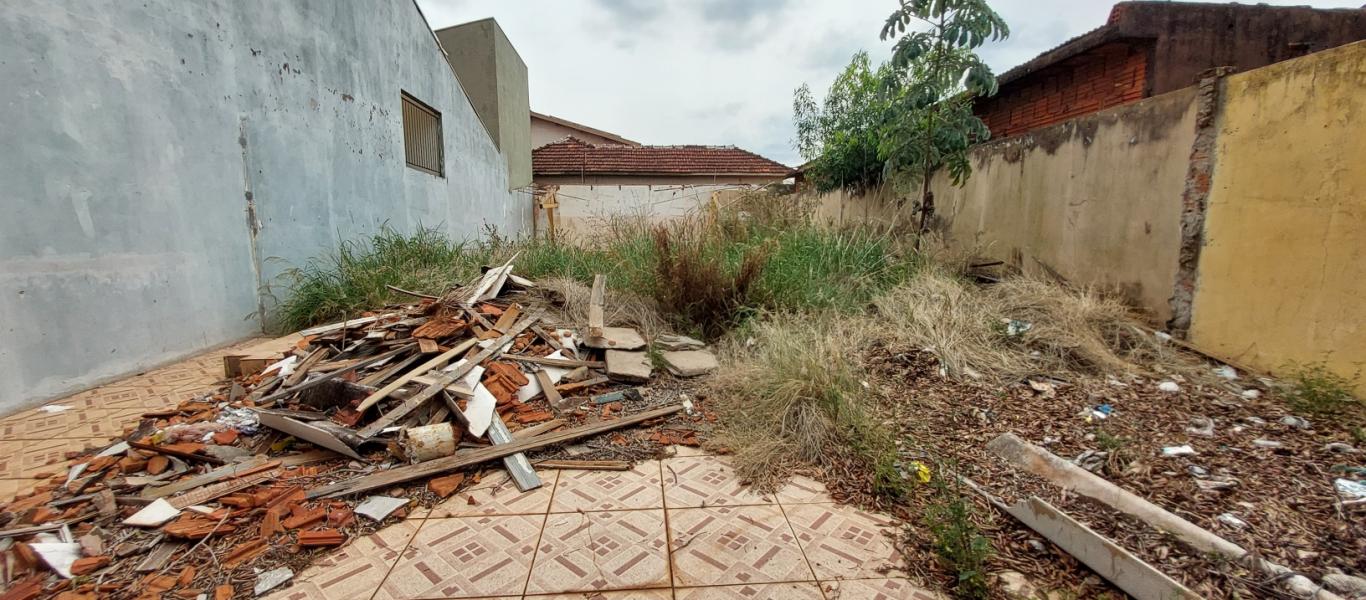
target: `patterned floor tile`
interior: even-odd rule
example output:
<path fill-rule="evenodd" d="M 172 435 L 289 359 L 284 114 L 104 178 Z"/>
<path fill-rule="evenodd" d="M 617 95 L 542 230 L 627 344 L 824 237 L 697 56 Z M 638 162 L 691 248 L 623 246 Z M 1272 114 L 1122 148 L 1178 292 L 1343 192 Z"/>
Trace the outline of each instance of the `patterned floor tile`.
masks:
<path fill-rule="evenodd" d="M 672 600 L 674 596 L 669 588 L 663 589 L 615 591 L 597 592 L 584 592 L 560 594 L 538 595 L 526 595 L 523 600 Z"/>
<path fill-rule="evenodd" d="M 34 484 L 34 480 L 30 479 L 0 479 L 0 503 L 7 502 L 12 499 L 20 492 L 26 492 L 32 488 Z"/>
<path fill-rule="evenodd" d="M 744 486 L 726 460 L 719 457 L 702 456 L 670 459 L 664 460 L 662 474 L 664 481 L 665 504 L 669 508 L 684 508 L 732 505 L 749 505 L 772 504 L 772 496 L 763 496 L 752 492 L 748 486 Z"/>
<path fill-rule="evenodd" d="M 673 458 L 681 458 L 703 456 L 709 456 L 713 454 L 699 447 L 676 445 L 672 445 L 666 448 L 666 452 Z"/>
<path fill-rule="evenodd" d="M 918 586 L 906 579 L 892 578 L 882 578 L 878 579 L 855 579 L 820 583 L 820 587 L 825 591 L 827 598 L 842 600 L 942 600 L 944 596 Z"/>
<path fill-rule="evenodd" d="M 12 441 L 0 442 L 0 478 L 15 479 L 32 479 L 36 474 L 43 473 L 57 474 L 67 472 L 69 462 L 65 457 L 66 452 L 84 450 L 87 445 L 93 445 L 95 441 L 86 439 L 48 439 L 44 440 Z"/>
<path fill-rule="evenodd" d="M 416 536 L 376 593 L 374 599 L 475 598 L 523 593 L 545 515 L 510 515 L 431 519 L 424 521 Z"/>
<path fill-rule="evenodd" d="M 674 580 L 675 586 L 694 586 L 762 583 L 811 580 L 813 576 L 780 508 L 776 506 L 731 506 L 725 507 L 668 510 L 670 541 L 672 550 Z"/>
<path fill-rule="evenodd" d="M 846 506 L 831 504 L 797 504 L 783 508 L 808 560 L 819 580 L 882 578 L 899 571 L 904 571 L 904 563 L 894 544 L 894 536 L 898 533 L 896 524 L 892 519 Z"/>
<path fill-rule="evenodd" d="M 107 411 L 100 409 L 90 409 L 72 408 L 59 412 L 46 412 L 40 409 L 26 411 L 0 421 L 0 439 L 9 440 L 44 440 L 56 438 L 91 437 L 79 433 L 80 427 L 103 422 Z M 71 434 L 72 430 L 76 430 L 76 434 Z M 63 406 L 72 406 L 65 404 L 59 404 Z"/>
<path fill-rule="evenodd" d="M 783 505 L 794 504 L 829 503 L 833 502 L 824 484 L 808 477 L 798 475 L 792 477 L 776 494 L 778 502 Z"/>
<path fill-rule="evenodd" d="M 358 539 L 341 549 L 322 558 L 299 574 L 292 586 L 267 596 L 265 600 L 367 600 L 381 584 L 391 568 L 419 528 L 419 522 L 401 522 L 380 531 L 373 535 Z"/>
<path fill-rule="evenodd" d="M 581 592 L 668 587 L 670 583 L 664 510 L 658 509 L 620 511 L 550 514 L 545 525 L 526 592 L 530 594 L 539 593 Z"/>
<path fill-rule="evenodd" d="M 505 470 L 487 474 L 478 484 L 459 492 L 432 508 L 428 518 L 435 518 L 492 515 L 543 514 L 547 511 L 558 479 L 562 474 L 556 470 L 542 469 L 537 472 L 542 481 L 542 487 L 526 492 L 520 492 Z"/>
<path fill-rule="evenodd" d="M 645 461 L 638 464 L 630 471 L 599 471 L 561 470 L 550 512 L 563 512 L 663 508 L 659 461 Z"/>
<path fill-rule="evenodd" d="M 723 600 L 727 599 L 742 600 L 823 600 L 822 593 L 815 582 L 790 582 L 786 583 L 752 584 L 724 586 L 677 588 L 675 592 L 675 600 Z"/>

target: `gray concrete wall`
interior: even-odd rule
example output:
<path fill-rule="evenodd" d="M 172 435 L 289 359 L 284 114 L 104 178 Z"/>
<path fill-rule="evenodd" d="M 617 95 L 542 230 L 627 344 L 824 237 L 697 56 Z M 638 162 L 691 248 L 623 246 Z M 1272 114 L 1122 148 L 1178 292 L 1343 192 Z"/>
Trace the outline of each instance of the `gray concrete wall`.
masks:
<path fill-rule="evenodd" d="M 222 0 L 187 3 L 165 0 L 125 3 L 62 0 L 8 5 L 0 12 L 0 127 L 7 135 L 0 153 L 0 335 L 0 413 L 259 333 L 263 322 L 252 314 L 271 302 L 257 292 L 260 283 L 283 293 L 281 272 L 382 227 L 442 226 L 455 237 L 475 237 L 486 222 L 511 235 L 530 228 L 531 202 L 509 190 L 506 164 L 475 115 L 423 18 L 410 0 L 293 0 L 265 5 Z M 404 90 L 442 112 L 446 177 L 438 178 L 404 166 L 400 97 Z"/>
<path fill-rule="evenodd" d="M 436 34 L 445 50 L 456 73 L 478 115 L 507 161 L 510 188 L 520 188 L 532 182 L 529 95 L 527 67 L 495 19 L 488 18 L 439 30 Z"/>

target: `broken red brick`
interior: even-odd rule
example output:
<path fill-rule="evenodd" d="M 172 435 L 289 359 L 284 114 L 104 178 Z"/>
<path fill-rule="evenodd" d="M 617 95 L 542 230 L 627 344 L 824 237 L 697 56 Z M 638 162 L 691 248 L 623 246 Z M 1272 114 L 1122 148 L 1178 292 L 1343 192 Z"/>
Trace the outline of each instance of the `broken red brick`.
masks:
<path fill-rule="evenodd" d="M 73 562 L 70 568 L 71 573 L 77 576 L 89 574 L 107 565 L 111 562 L 111 558 L 105 554 L 100 556 L 81 558 Z"/>
<path fill-rule="evenodd" d="M 177 578 L 178 585 L 182 586 L 188 586 L 193 580 L 197 570 L 192 566 L 186 566 L 180 573 Z"/>
<path fill-rule="evenodd" d="M 224 557 L 223 562 L 224 567 L 230 569 L 249 562 L 265 553 L 269 548 L 267 541 L 263 539 L 258 538 L 253 540 L 237 545 Z"/>
<path fill-rule="evenodd" d="M 228 429 L 228 430 L 217 432 L 213 434 L 212 438 L 215 444 L 224 445 L 231 445 L 238 439 L 239 433 L 236 429 Z"/>
<path fill-rule="evenodd" d="M 170 464 L 169 458 L 163 455 L 158 454 L 147 460 L 146 466 L 146 470 L 149 475 L 158 475 L 166 471 Z"/>
<path fill-rule="evenodd" d="M 235 593 L 234 587 L 230 584 L 222 584 L 214 588 L 213 600 L 232 600 Z"/>
<path fill-rule="evenodd" d="M 353 522 L 355 518 L 354 513 L 350 508 L 343 506 L 339 507 L 334 507 L 327 512 L 327 522 L 334 527 L 343 527 Z"/>
<path fill-rule="evenodd" d="M 345 534 L 335 529 L 324 529 L 320 530 L 300 532 L 298 535 L 298 542 L 300 546 L 307 547 L 314 547 L 337 546 L 345 542 L 347 538 Z"/>
<path fill-rule="evenodd" d="M 450 475 L 432 479 L 427 482 L 428 489 L 441 498 L 446 498 L 453 494 L 461 485 L 464 481 L 465 477 L 465 473 L 455 473 Z"/>
<path fill-rule="evenodd" d="M 325 509 L 321 507 L 310 509 L 300 506 L 296 506 L 293 510 L 291 516 L 283 521 L 282 524 L 286 529 L 297 529 L 309 526 L 322 520 L 326 515 Z"/>

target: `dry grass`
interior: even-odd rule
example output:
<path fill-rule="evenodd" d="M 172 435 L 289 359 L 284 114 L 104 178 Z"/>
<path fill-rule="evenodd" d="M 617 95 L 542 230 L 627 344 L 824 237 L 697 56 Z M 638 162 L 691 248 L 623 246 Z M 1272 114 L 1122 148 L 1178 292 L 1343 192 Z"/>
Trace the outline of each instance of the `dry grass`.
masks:
<path fill-rule="evenodd" d="M 733 451 L 738 474 L 764 492 L 776 489 L 794 469 L 804 464 L 826 466 L 852 453 L 867 462 L 873 471 L 875 490 L 892 496 L 900 491 L 901 480 L 894 466 L 896 455 L 890 432 L 871 418 L 874 399 L 865 387 L 857 355 L 850 351 L 871 338 L 867 320 L 829 315 L 786 315 L 755 321 L 743 335 L 735 336 L 723 349 L 725 369 L 710 382 L 711 396 L 716 399 L 725 427 L 714 442 Z"/>
<path fill-rule="evenodd" d="M 717 337 L 744 318 L 744 307 L 750 306 L 750 292 L 761 274 L 772 251 L 771 243 L 748 248 L 734 265 L 729 264 L 725 245 L 696 227 L 674 227 L 658 226 L 653 232 L 656 259 L 655 268 L 654 297 L 665 312 L 675 316 L 679 324 L 697 326 L 706 337 Z"/>
<path fill-rule="evenodd" d="M 615 289 L 609 286 L 606 291 L 604 307 L 604 321 L 609 326 L 633 327 L 649 341 L 668 329 L 654 302 L 630 291 Z M 591 295 L 591 287 L 576 280 L 564 277 L 553 277 L 537 282 L 536 292 L 544 296 L 558 313 L 554 315 L 556 323 L 585 324 L 588 320 L 588 307 Z"/>
<path fill-rule="evenodd" d="M 1073 375 L 1178 373 L 1197 378 L 1204 370 L 1142 327 L 1137 315 L 1118 299 L 1090 290 L 1074 290 L 1025 276 L 1010 277 L 997 284 L 977 287 L 944 269 L 927 268 L 918 276 L 890 290 L 874 302 L 883 321 L 883 342 L 905 351 L 925 350 L 935 353 L 948 377 L 984 377 L 1004 384 L 1035 374 L 1063 376 Z M 1011 334 L 1009 321 L 1028 323 L 1028 331 Z"/>

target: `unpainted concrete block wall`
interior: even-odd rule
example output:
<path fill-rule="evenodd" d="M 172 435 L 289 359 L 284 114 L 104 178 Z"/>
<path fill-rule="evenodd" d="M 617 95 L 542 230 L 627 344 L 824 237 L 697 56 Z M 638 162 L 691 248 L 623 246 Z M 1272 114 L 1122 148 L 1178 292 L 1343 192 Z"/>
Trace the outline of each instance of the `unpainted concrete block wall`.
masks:
<path fill-rule="evenodd" d="M 410 0 L 291 0 L 261 4 L 225 0 L 118 2 L 58 1 L 7 5 L 0 15 L 0 131 L 7 133 L 0 154 L 0 374 L 0 413 L 262 332 L 261 313 L 287 285 L 286 271 L 385 226 L 408 232 L 421 225 L 443 228 L 457 238 L 477 236 L 486 224 L 514 236 L 530 224 L 530 197 L 509 192 L 506 163 L 477 119 L 419 11 Z M 405 90 L 442 113 L 446 175 L 439 178 L 404 166 L 400 101 Z"/>

